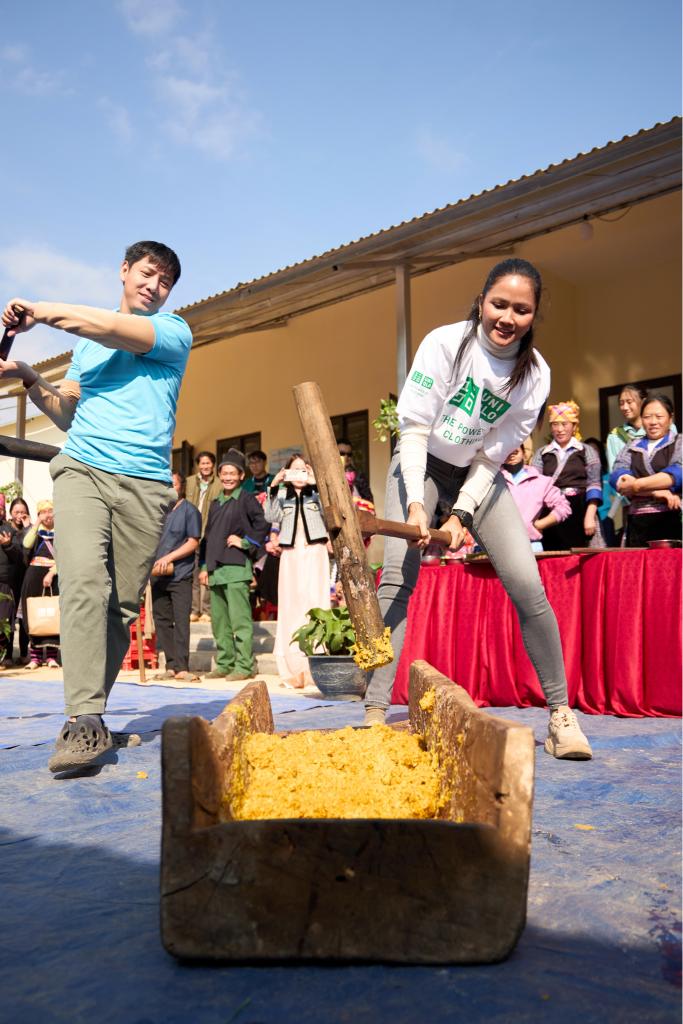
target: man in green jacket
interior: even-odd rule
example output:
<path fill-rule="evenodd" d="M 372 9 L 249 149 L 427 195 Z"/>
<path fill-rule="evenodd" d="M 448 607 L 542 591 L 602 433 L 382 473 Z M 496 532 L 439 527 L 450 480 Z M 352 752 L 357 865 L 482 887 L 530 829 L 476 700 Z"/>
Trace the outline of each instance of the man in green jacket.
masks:
<path fill-rule="evenodd" d="M 222 485 L 215 472 L 216 457 L 210 451 L 201 451 L 196 458 L 197 473 L 187 479 L 186 499 L 199 509 L 201 516 L 202 538 L 205 534 L 209 508 L 212 501 L 222 493 Z M 210 621 L 208 588 L 199 583 L 199 564 L 197 555 L 193 577 L 192 604 L 190 622 Z"/>

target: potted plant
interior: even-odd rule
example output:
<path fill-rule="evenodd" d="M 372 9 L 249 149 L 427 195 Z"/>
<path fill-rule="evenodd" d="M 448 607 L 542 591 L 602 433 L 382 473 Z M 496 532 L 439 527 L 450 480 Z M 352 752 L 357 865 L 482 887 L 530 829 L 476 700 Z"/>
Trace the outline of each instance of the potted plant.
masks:
<path fill-rule="evenodd" d="M 4 637 L 7 644 L 0 649 L 0 664 L 4 663 L 5 659 L 9 656 L 11 657 L 12 649 L 12 645 L 11 641 L 12 633 L 11 625 L 9 620 L 5 618 L 6 619 L 0 619 L 0 636 Z"/>
<path fill-rule="evenodd" d="M 353 656 L 356 638 L 347 607 L 337 607 L 329 609 L 313 608 L 307 612 L 308 622 L 293 633 L 292 640 L 309 659 L 310 672 L 318 688 L 325 697 L 332 700 L 362 699 L 367 686 L 364 672 L 356 666 Z"/>
<path fill-rule="evenodd" d="M 397 402 L 395 398 L 391 397 L 387 399 L 380 399 L 380 411 L 378 416 L 371 422 L 377 433 L 377 437 L 380 442 L 386 442 L 389 438 L 394 439 L 400 435 L 397 408 Z"/>

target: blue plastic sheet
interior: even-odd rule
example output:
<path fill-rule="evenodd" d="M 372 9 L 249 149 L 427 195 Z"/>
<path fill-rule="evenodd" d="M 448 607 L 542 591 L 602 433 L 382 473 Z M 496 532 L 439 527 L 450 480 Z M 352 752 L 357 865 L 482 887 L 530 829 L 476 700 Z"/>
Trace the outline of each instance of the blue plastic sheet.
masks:
<path fill-rule="evenodd" d="M 56 781 L 45 768 L 50 745 L 62 719 L 59 687 L 3 679 L 0 685 L 0 722 L 3 738 L 10 722 L 34 722 L 39 726 L 30 740 L 13 724 L 10 739 L 21 743 L 0 751 L 0 883 L 2 887 L 0 946 L 0 1020 L 44 1024 L 123 1021 L 127 1024 L 315 1024 L 322 1022 L 425 1024 L 444 1021 L 547 1022 L 671 1022 L 680 1020 L 680 731 L 676 721 L 580 717 L 596 754 L 592 763 L 557 762 L 541 751 L 548 716 L 537 709 L 494 711 L 534 727 L 538 746 L 528 924 L 515 953 L 506 963 L 482 967 L 412 967 L 387 965 L 215 967 L 179 965 L 163 951 L 159 939 L 160 736 L 155 730 L 166 715 L 184 713 L 215 717 L 229 697 L 207 691 L 116 685 L 112 707 L 132 731 L 143 732 L 143 746 L 118 751 L 115 760 L 90 777 Z M 272 699 L 278 729 L 333 728 L 361 722 L 360 704 L 312 704 L 297 697 Z"/>
<path fill-rule="evenodd" d="M 112 691 L 106 715 L 107 726 L 114 731 L 129 733 L 147 733 L 160 730 L 164 719 L 176 715 L 199 715 L 208 719 L 215 718 L 234 694 L 234 689 L 223 692 L 202 690 L 195 687 L 183 688 L 117 683 Z M 0 749 L 53 742 L 64 719 L 62 686 L 53 682 L 36 682 L 4 677 L 0 681 Z M 298 710 L 301 706 L 301 698 L 276 695 L 270 696 L 274 714 Z M 323 701 L 312 701 L 308 707 L 318 707 L 330 703 Z"/>

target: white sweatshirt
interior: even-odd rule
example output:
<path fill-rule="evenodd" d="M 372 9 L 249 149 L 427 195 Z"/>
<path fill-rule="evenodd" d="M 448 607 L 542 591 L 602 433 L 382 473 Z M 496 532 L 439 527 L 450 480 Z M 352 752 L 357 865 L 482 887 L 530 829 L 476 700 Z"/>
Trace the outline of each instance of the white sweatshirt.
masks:
<path fill-rule="evenodd" d="M 397 407 L 401 435 L 400 456 L 408 503 L 424 501 L 424 476 L 427 452 L 455 466 L 471 468 L 457 500 L 457 507 L 473 514 L 489 490 L 496 472 L 508 454 L 531 434 L 550 389 L 550 370 L 539 352 L 535 352 L 538 364 L 524 382 L 507 394 L 505 387 L 515 359 L 498 357 L 488 337 L 475 337 L 464 359 L 456 381 L 454 371 L 457 352 L 469 325 L 468 321 L 437 328 L 425 337 L 417 352 Z"/>

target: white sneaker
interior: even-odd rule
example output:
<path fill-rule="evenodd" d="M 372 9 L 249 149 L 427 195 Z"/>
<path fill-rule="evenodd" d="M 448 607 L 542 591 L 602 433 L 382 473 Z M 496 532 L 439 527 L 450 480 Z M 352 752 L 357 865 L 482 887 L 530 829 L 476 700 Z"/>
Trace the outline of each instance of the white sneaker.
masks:
<path fill-rule="evenodd" d="M 377 724 L 385 724 L 386 714 L 386 710 L 378 707 L 368 707 L 365 711 L 364 726 L 371 726 Z"/>
<path fill-rule="evenodd" d="M 548 728 L 548 734 L 544 746 L 545 751 L 559 759 L 587 760 L 592 758 L 592 751 L 587 739 L 580 727 L 573 711 L 568 706 L 557 709 L 551 713 Z"/>

